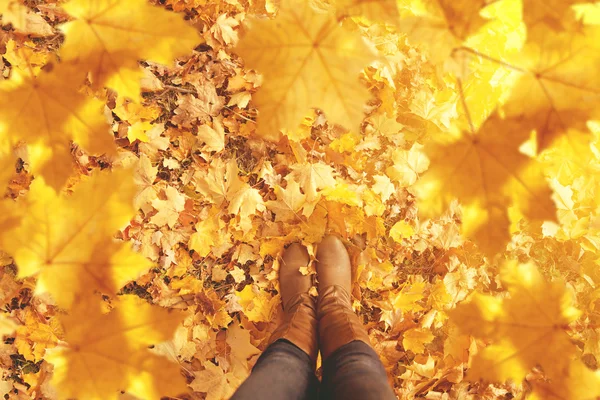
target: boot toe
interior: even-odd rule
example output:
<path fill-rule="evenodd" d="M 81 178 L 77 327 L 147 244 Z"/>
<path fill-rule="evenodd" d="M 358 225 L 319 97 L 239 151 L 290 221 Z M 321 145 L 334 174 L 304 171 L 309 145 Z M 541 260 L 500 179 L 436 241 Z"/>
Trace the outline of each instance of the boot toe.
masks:
<path fill-rule="evenodd" d="M 312 280 L 311 276 L 302 275 L 299 268 L 308 266 L 310 262 L 310 258 L 307 249 L 299 243 L 293 243 L 283 251 L 280 264 L 279 275 L 280 291 L 284 308 L 288 301 L 298 294 L 307 293 L 312 285 Z"/>
<path fill-rule="evenodd" d="M 338 285 L 350 292 L 351 282 L 351 264 L 349 255 L 343 242 L 339 237 L 333 235 L 329 235 L 324 237 L 318 247 L 316 255 L 317 261 L 317 272 L 319 283 L 319 291 L 331 285 Z"/>
<path fill-rule="evenodd" d="M 294 242 L 285 249 L 282 254 L 282 265 L 291 266 L 295 265 L 300 266 L 308 265 L 310 261 L 309 255 L 306 247 L 301 244 L 297 242 Z"/>

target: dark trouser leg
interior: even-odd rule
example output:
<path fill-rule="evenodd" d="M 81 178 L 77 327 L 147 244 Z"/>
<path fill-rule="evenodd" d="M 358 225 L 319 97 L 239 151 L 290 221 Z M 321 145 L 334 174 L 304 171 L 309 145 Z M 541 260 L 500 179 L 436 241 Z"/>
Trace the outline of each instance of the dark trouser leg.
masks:
<path fill-rule="evenodd" d="M 313 363 L 307 354 L 290 342 L 284 339 L 279 339 L 270 345 L 259 358 L 253 369 L 251 374 L 235 393 L 230 400 L 251 400 L 258 399 L 281 400 L 303 400 L 316 399 L 318 388 L 318 381 L 314 373 Z"/>
<path fill-rule="evenodd" d="M 388 382 L 385 370 L 376 352 L 368 345 L 361 341 L 353 341 L 344 345 L 335 351 L 328 357 L 323 366 L 323 377 L 319 399 L 324 400 L 395 400 L 396 398 Z"/>

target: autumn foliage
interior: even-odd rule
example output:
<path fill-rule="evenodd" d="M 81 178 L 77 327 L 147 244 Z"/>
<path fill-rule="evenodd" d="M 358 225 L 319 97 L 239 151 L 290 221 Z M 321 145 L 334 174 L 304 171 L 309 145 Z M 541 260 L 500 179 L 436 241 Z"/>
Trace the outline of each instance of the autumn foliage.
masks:
<path fill-rule="evenodd" d="M 277 290 L 278 256 L 286 243 L 300 239 L 314 256 L 314 246 L 327 232 L 342 235 L 354 260 L 354 308 L 361 316 L 399 399 L 599 399 L 600 391 L 600 73 L 600 3 L 583 0 L 93 0 L 0 0 L 0 182 L 5 194 L 0 203 L 0 395 L 17 399 L 157 399 L 161 397 L 227 399 L 247 376 L 278 322 L 280 301 Z M 312 264 L 300 272 L 315 274 Z"/>

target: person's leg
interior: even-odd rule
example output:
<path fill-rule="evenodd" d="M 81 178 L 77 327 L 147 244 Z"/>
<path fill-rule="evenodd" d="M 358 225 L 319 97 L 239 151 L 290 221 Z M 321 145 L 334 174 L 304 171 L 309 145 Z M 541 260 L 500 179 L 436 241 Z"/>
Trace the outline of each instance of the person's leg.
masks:
<path fill-rule="evenodd" d="M 371 346 L 368 334 L 357 315 L 353 312 L 351 297 L 351 265 L 349 256 L 342 241 L 334 236 L 326 236 L 319 245 L 317 251 L 317 271 L 319 282 L 319 295 L 317 313 L 319 324 L 319 339 L 323 363 L 323 378 L 320 399 L 367 399 L 390 400 L 396 398 L 387 380 L 385 371 L 377 355 Z"/>
<path fill-rule="evenodd" d="M 323 379 L 321 385 L 319 399 L 324 400 L 334 399 L 355 400 L 392 400 L 397 399 L 388 382 L 386 372 L 377 354 L 371 346 L 360 340 L 356 340 L 342 346 L 331 354 L 323 365 Z"/>
<path fill-rule="evenodd" d="M 231 400 L 272 399 L 308 400 L 316 398 L 319 383 L 314 372 L 314 364 L 309 355 L 286 339 L 279 339 L 270 345 L 259 358 L 252 371 L 250 376 L 238 389 Z"/>
<path fill-rule="evenodd" d="M 299 268 L 307 266 L 310 260 L 306 248 L 295 242 L 283 252 L 279 270 L 279 289 L 282 299 L 284 314 L 283 322 L 272 334 L 267 349 L 259 358 L 249 378 L 241 385 L 232 398 L 236 400 L 263 399 L 281 400 L 288 399 L 314 399 L 319 384 L 314 374 L 318 349 L 316 307 L 313 298 L 307 293 L 312 285 L 311 278 L 300 273 Z"/>

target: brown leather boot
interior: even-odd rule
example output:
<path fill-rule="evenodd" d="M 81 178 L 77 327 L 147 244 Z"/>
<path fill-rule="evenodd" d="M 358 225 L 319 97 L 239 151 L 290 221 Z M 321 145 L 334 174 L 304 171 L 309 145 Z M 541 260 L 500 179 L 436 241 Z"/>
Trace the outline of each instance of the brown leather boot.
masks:
<path fill-rule="evenodd" d="M 318 301 L 317 314 L 319 321 L 319 339 L 321 352 L 323 360 L 327 359 L 333 352 L 342 346 L 355 340 L 360 340 L 370 345 L 369 337 L 366 330 L 352 308 L 351 294 L 351 262 L 347 251 L 342 241 L 337 236 L 327 235 L 318 246 L 316 255 L 319 297 Z"/>
<path fill-rule="evenodd" d="M 306 248 L 298 243 L 293 243 L 283 251 L 279 271 L 280 291 L 285 315 L 284 320 L 270 337 L 269 344 L 283 338 L 291 342 L 310 356 L 315 364 L 318 352 L 317 323 L 315 302 L 308 292 L 312 285 L 311 276 L 303 276 L 298 269 L 309 264 L 310 259 Z"/>

